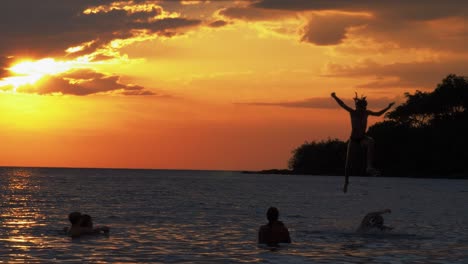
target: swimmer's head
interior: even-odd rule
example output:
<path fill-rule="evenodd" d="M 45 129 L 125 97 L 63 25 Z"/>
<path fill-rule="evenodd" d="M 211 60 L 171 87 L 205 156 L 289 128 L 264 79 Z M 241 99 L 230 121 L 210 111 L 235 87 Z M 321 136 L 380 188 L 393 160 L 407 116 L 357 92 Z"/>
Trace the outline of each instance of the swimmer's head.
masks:
<path fill-rule="evenodd" d="M 365 96 L 361 96 L 360 99 L 357 94 L 358 93 L 355 93 L 355 97 L 354 99 L 356 108 L 366 109 L 367 107 L 367 101 Z"/>
<path fill-rule="evenodd" d="M 92 220 L 91 216 L 90 216 L 86 214 L 85 214 L 81 216 L 80 226 L 83 227 L 91 227 L 92 229 L 93 225 Z"/>
<path fill-rule="evenodd" d="M 277 208 L 275 207 L 270 207 L 267 212 L 267 218 L 269 222 L 277 221 L 279 217 L 279 212 Z"/>
<path fill-rule="evenodd" d="M 77 224 L 80 222 L 82 216 L 80 212 L 73 212 L 69 214 L 68 218 L 72 225 Z"/>

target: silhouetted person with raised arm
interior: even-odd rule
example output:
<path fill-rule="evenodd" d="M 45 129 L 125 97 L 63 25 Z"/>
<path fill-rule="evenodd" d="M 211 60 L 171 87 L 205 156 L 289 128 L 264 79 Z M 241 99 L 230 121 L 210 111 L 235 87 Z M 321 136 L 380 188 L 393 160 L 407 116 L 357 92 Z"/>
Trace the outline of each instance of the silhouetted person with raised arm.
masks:
<path fill-rule="evenodd" d="M 367 125 L 367 120 L 369 115 L 376 116 L 380 116 L 390 109 L 394 104 L 394 102 L 390 103 L 387 107 L 377 112 L 367 110 L 367 102 L 366 97 L 358 98 L 357 93 L 354 99 L 355 103 L 355 109 L 348 106 L 332 92 L 331 95 L 341 107 L 350 113 L 352 130 L 348 145 L 345 169 L 345 182 L 343 190 L 345 192 L 347 191 L 347 187 L 349 183 L 350 155 L 350 151 L 353 144 L 356 144 L 367 148 L 367 164 L 366 173 L 374 176 L 379 175 L 379 171 L 373 167 L 374 149 L 375 144 L 373 138 L 366 135 Z"/>
<path fill-rule="evenodd" d="M 279 212 L 277 208 L 273 207 L 270 207 L 267 212 L 268 224 L 261 226 L 258 235 L 258 244 L 266 244 L 270 246 L 276 246 L 280 243 L 291 243 L 289 232 L 286 226 L 282 222 L 278 220 L 279 216 Z"/>
<path fill-rule="evenodd" d="M 358 227 L 357 232 L 361 233 L 365 233 L 371 231 L 386 231 L 394 229 L 392 228 L 394 227 L 389 227 L 384 225 L 384 219 L 382 215 L 383 214 L 387 213 L 391 213 L 391 209 L 385 209 L 385 210 L 374 212 L 369 213 L 365 216 L 361 222 L 360 226 Z"/>

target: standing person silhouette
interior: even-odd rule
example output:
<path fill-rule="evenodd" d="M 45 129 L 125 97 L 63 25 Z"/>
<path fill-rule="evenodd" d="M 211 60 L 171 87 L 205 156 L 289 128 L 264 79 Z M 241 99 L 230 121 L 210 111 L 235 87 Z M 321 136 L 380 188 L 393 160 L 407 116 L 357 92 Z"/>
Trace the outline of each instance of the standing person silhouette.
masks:
<path fill-rule="evenodd" d="M 348 145 L 345 168 L 345 182 L 343 191 L 347 193 L 347 187 L 349 183 L 350 154 L 353 145 L 357 145 L 365 147 L 367 150 L 367 164 L 366 173 L 374 176 L 379 175 L 379 171 L 373 167 L 374 152 L 375 144 L 374 139 L 366 135 L 367 125 L 367 120 L 369 115 L 376 116 L 380 116 L 390 109 L 394 104 L 394 102 L 390 103 L 387 107 L 377 112 L 367 110 L 367 102 L 366 97 L 358 98 L 357 93 L 354 99 L 355 103 L 355 110 L 348 106 L 340 99 L 336 95 L 334 91 L 331 95 L 341 107 L 350 113 L 352 130 Z"/>

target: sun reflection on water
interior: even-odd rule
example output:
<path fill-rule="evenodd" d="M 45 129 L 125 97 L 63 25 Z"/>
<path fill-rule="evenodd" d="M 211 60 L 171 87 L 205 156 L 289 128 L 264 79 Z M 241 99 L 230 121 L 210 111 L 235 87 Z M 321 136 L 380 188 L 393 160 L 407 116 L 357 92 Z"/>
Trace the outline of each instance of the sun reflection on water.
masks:
<path fill-rule="evenodd" d="M 33 247 L 41 244 L 41 238 L 36 236 L 32 235 L 31 230 L 36 227 L 45 225 L 37 222 L 45 217 L 41 212 L 40 207 L 35 203 L 34 194 L 40 191 L 40 187 L 31 180 L 33 177 L 33 170 L 24 168 L 10 169 L 8 174 L 2 176 L 2 186 L 0 187 L 1 195 L 0 217 L 3 231 L 0 237 L 0 241 L 5 242 L 12 251 L 17 255 L 18 259 L 27 259 L 27 252 Z M 21 252 L 16 252 L 18 250 Z"/>

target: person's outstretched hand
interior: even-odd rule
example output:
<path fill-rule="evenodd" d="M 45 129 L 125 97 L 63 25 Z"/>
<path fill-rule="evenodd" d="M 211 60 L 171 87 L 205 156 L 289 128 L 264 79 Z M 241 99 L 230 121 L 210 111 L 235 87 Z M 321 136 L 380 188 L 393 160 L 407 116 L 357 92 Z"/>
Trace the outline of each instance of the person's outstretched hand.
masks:
<path fill-rule="evenodd" d="M 336 96 L 335 92 L 332 92 L 331 95 L 332 97 L 336 97 Z"/>
<path fill-rule="evenodd" d="M 393 102 L 389 104 L 389 107 L 391 107 L 396 103 L 394 102 Z"/>

